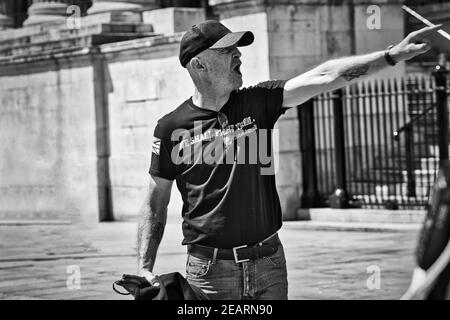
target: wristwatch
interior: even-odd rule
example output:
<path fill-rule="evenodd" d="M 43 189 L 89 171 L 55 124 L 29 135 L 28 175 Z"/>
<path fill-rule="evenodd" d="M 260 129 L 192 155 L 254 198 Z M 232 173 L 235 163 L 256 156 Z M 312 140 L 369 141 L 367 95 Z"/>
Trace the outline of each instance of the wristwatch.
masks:
<path fill-rule="evenodd" d="M 390 47 L 389 45 L 385 51 L 384 55 L 385 59 L 389 65 L 393 66 L 397 64 L 397 62 L 393 59 L 389 53 L 390 50 L 393 46 L 394 48 L 394 45 L 390 45 Z"/>

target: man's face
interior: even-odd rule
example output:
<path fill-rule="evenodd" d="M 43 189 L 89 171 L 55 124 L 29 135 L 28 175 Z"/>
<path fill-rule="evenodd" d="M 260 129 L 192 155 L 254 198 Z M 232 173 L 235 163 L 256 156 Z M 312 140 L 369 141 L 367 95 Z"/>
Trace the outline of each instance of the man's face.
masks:
<path fill-rule="evenodd" d="M 231 47 L 216 49 L 208 49 L 209 53 L 209 58 L 208 71 L 210 79 L 216 83 L 232 91 L 240 88 L 243 83 L 242 78 L 242 74 L 240 70 L 241 60 L 240 61 L 241 53 L 235 45 Z"/>

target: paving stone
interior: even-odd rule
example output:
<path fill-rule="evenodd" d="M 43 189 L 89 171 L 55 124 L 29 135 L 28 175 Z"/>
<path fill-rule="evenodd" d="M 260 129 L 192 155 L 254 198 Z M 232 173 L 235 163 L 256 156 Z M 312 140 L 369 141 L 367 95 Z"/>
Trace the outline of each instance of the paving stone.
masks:
<path fill-rule="evenodd" d="M 102 223 L 95 227 L 81 228 L 74 225 L 0 225 L 0 299 L 103 299 L 126 300 L 133 299 L 128 296 L 121 296 L 112 290 L 112 283 L 126 273 L 136 274 L 136 222 L 115 222 L 113 223 Z M 280 237 L 284 245 L 287 261 L 290 299 L 398 299 L 408 287 L 414 263 L 414 254 L 418 233 L 417 229 L 393 232 L 322 231 L 302 229 L 300 224 L 284 222 L 284 227 L 280 232 Z M 158 274 L 177 271 L 185 275 L 186 248 L 181 246 L 182 237 L 179 217 L 170 216 L 156 262 L 154 271 Z M 69 266 L 79 266 L 82 287 L 78 290 L 69 290 L 66 283 L 71 273 L 67 273 Z M 371 290 L 367 285 L 367 281 L 373 273 L 367 271 L 369 266 L 378 266 L 380 271 L 380 288 Z"/>

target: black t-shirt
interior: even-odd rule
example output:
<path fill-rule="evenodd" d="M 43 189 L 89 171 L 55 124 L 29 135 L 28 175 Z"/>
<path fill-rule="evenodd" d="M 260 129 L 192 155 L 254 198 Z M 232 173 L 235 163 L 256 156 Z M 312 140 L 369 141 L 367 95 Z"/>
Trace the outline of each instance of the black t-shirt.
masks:
<path fill-rule="evenodd" d="M 175 179 L 183 201 L 182 207 L 184 244 L 198 244 L 221 248 L 229 248 L 245 244 L 250 245 L 261 241 L 274 233 L 281 227 L 282 217 L 280 204 L 275 184 L 274 166 L 272 151 L 272 136 L 271 131 L 276 121 L 285 110 L 282 106 L 284 81 L 278 80 L 262 82 L 255 86 L 240 89 L 232 92 L 229 99 L 219 112 L 204 109 L 194 105 L 191 98 L 182 103 L 179 107 L 159 120 L 154 132 L 151 163 L 149 174 L 171 180 Z"/>

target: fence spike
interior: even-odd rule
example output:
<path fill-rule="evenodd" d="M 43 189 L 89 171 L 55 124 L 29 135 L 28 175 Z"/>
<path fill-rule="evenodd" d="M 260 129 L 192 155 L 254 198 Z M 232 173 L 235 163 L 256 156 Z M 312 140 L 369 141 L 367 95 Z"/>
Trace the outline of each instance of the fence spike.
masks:
<path fill-rule="evenodd" d="M 351 99 L 353 94 L 353 88 L 354 84 L 352 85 L 350 85 L 344 88 L 345 92 L 344 90 L 344 94 L 345 94 L 347 98 Z"/>
<path fill-rule="evenodd" d="M 367 81 L 363 81 L 365 82 L 361 82 L 360 85 L 360 95 L 363 96 L 367 93 L 366 92 L 365 88 L 367 84 Z"/>
<path fill-rule="evenodd" d="M 388 78 L 387 80 L 386 78 L 385 85 L 385 90 L 386 96 L 389 100 L 392 95 L 393 95 L 392 88 L 392 78 Z"/>
<path fill-rule="evenodd" d="M 359 89 L 361 85 L 361 83 L 356 83 L 353 87 L 353 94 L 357 97 L 359 93 L 360 90 Z"/>
<path fill-rule="evenodd" d="M 393 95 L 393 89 L 392 91 L 393 87 L 392 84 L 393 78 L 389 78 L 388 80 L 387 78 L 387 92 L 389 96 Z"/>
<path fill-rule="evenodd" d="M 392 81 L 392 88 L 393 94 L 396 94 L 394 95 L 398 94 L 398 83 L 399 79 L 395 78 L 393 78 Z"/>
<path fill-rule="evenodd" d="M 370 97 L 372 95 L 373 89 L 373 82 L 367 82 L 366 85 L 367 92 L 367 96 Z"/>
<path fill-rule="evenodd" d="M 381 79 L 379 80 L 380 84 L 379 85 L 380 89 L 380 93 L 383 97 L 386 93 L 385 88 L 385 79 Z"/>
<path fill-rule="evenodd" d="M 372 93 L 377 94 L 379 93 L 379 79 L 375 79 L 374 84 L 374 92 Z"/>
<path fill-rule="evenodd" d="M 409 85 L 411 77 L 412 76 L 408 76 L 406 79 L 402 79 L 401 84 L 401 93 L 403 94 L 407 94 L 407 93 L 409 89 Z"/>

